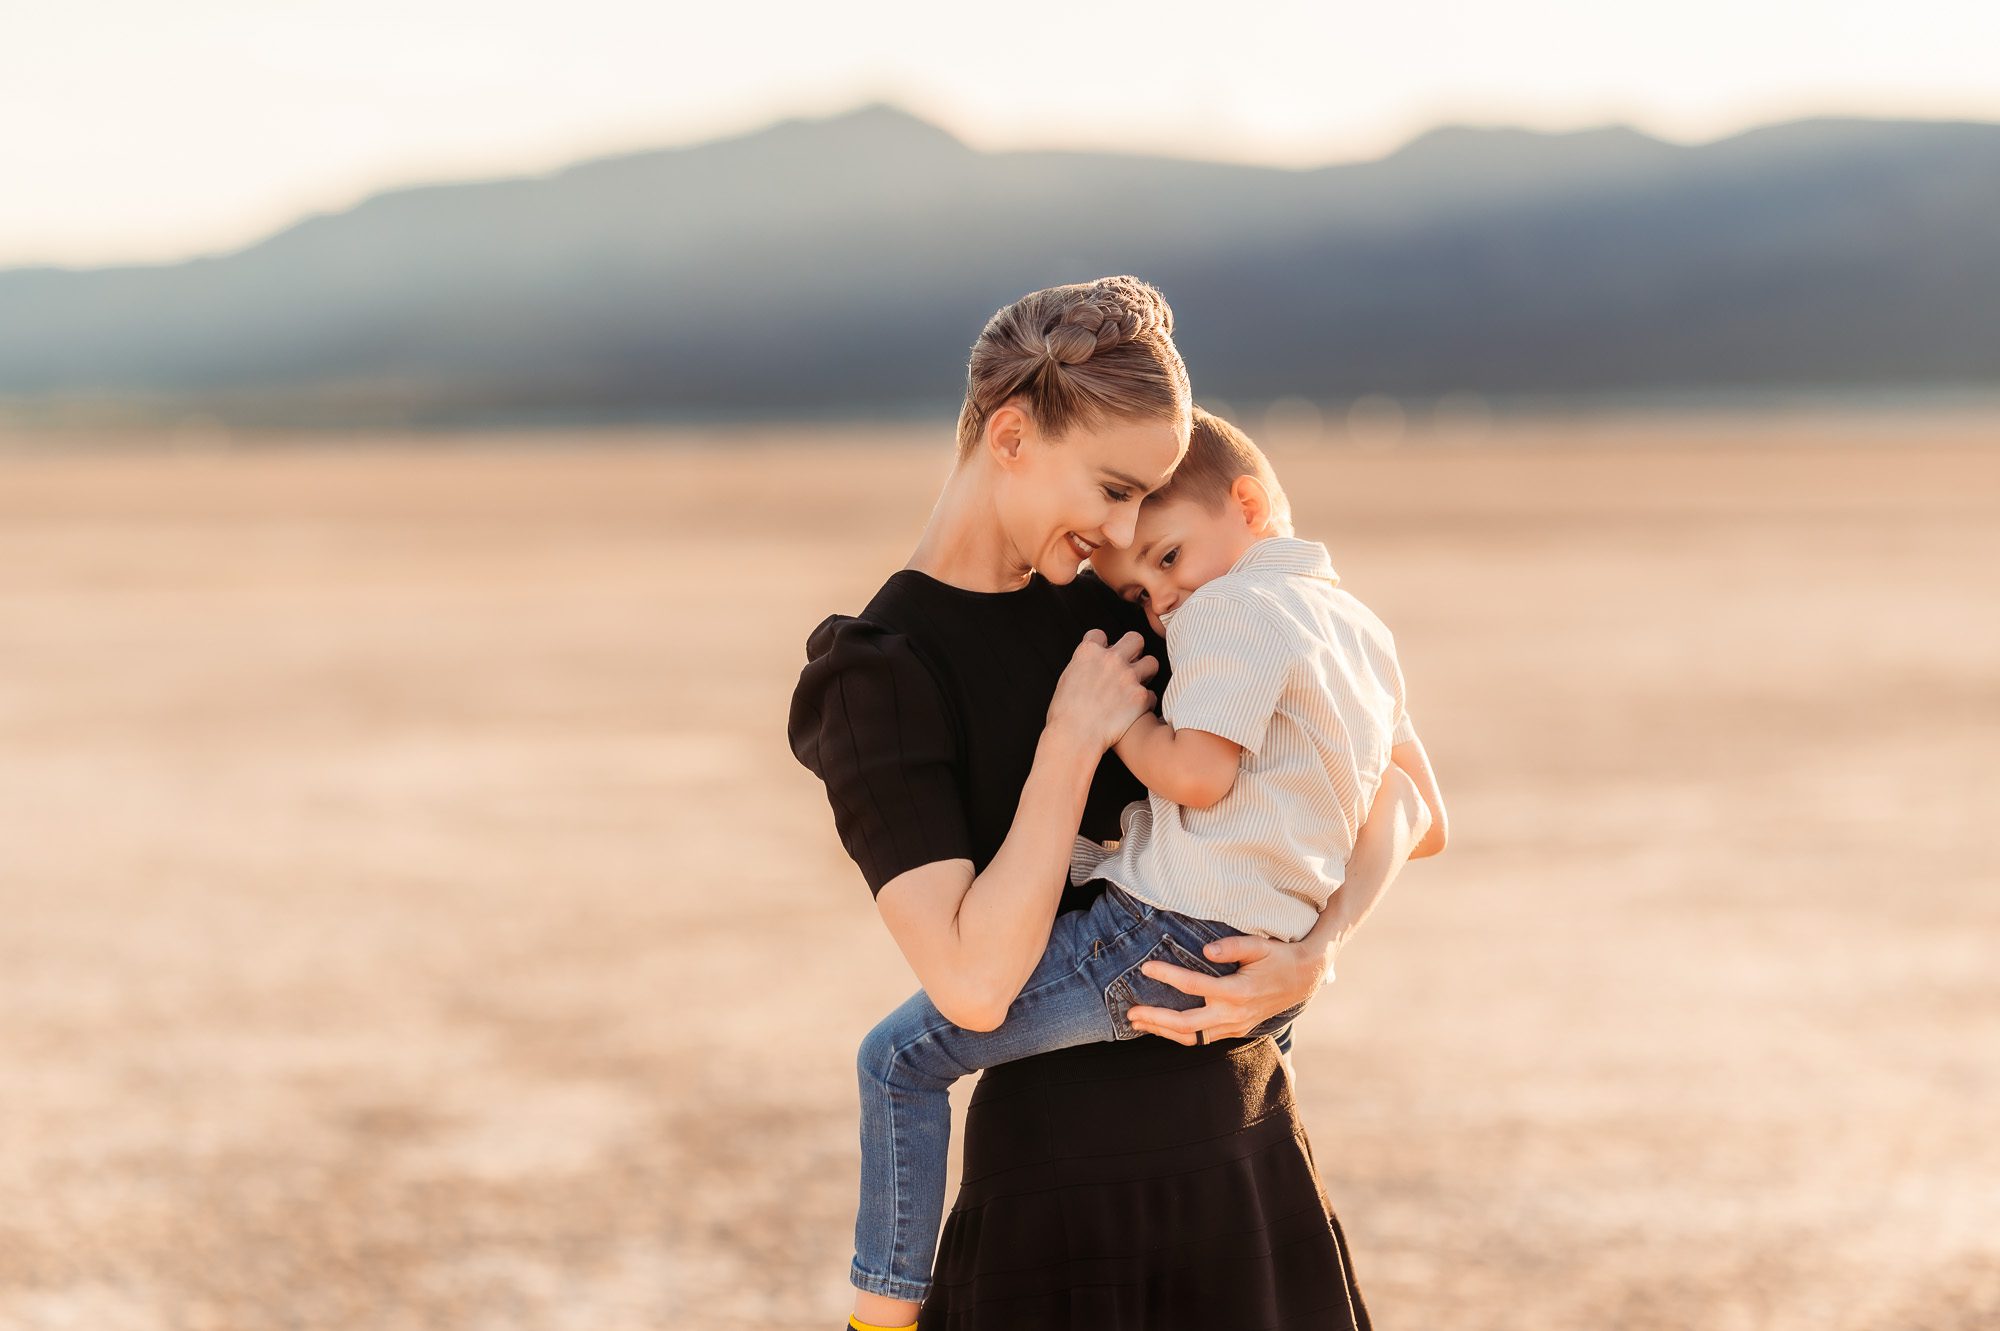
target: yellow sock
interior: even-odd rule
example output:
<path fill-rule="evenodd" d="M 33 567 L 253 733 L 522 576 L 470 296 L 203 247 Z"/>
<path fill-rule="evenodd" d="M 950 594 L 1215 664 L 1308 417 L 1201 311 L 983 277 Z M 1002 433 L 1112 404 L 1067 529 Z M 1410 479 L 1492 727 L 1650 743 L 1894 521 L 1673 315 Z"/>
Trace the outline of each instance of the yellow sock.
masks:
<path fill-rule="evenodd" d="M 855 1331 L 915 1331 L 917 1323 L 913 1322 L 901 1327 L 884 1327 L 862 1321 L 858 1317 L 850 1315 L 849 1326 Z"/>

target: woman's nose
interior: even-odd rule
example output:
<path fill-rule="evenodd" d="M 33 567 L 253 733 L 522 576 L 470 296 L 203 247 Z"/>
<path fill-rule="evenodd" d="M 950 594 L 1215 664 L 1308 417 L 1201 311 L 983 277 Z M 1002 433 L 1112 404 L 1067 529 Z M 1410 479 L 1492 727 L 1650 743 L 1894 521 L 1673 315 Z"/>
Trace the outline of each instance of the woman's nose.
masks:
<path fill-rule="evenodd" d="M 1101 529 L 1107 543 L 1118 549 L 1126 549 L 1131 545 L 1136 527 L 1137 506 L 1132 504 L 1122 504 L 1117 506 Z"/>

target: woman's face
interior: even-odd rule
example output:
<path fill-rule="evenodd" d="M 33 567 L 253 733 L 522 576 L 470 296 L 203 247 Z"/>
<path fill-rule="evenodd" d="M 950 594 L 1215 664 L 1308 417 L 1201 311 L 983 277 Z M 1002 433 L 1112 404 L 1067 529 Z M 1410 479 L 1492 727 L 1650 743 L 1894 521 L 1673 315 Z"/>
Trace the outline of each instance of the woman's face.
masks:
<path fill-rule="evenodd" d="M 1044 439 L 1029 420 L 1022 423 L 1018 449 L 1004 455 L 1005 484 L 1000 497 L 1000 516 L 1012 555 L 1053 583 L 1068 584 L 1093 550 L 1106 545 L 1121 549 L 1131 544 L 1141 499 L 1167 481 L 1184 450 L 1185 438 L 1170 420 L 1110 421 L 1096 428 L 1077 427 L 1061 440 Z"/>

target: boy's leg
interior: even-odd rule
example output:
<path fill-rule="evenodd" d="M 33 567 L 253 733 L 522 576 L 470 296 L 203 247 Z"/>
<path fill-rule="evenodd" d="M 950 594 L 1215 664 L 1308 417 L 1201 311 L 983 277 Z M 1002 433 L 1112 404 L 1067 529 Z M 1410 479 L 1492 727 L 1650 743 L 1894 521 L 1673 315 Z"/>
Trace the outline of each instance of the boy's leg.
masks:
<path fill-rule="evenodd" d="M 921 991 L 903 1003 L 864 1037 L 857 1060 L 861 1105 L 861 1194 L 856 1223 L 856 1254 L 849 1279 L 858 1289 L 895 1299 L 920 1302 L 927 1288 L 942 1216 L 950 1123 L 949 1086 L 974 1071 L 1050 1051 L 1117 1038 L 1105 1001 L 1101 962 L 1109 965 L 1112 940 L 1134 928 L 1132 919 L 1114 906 L 1059 915 L 1043 958 L 998 1028 L 989 1032 L 969 1031 L 951 1024 Z"/>

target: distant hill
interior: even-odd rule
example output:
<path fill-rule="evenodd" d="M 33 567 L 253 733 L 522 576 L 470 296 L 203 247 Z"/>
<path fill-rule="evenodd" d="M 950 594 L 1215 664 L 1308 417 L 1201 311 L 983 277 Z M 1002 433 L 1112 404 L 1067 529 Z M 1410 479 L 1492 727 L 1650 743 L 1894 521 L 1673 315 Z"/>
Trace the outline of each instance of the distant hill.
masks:
<path fill-rule="evenodd" d="M 2000 125 L 1811 119 L 1688 148 L 1619 127 L 1556 135 L 1506 129 L 1438 128 L 1381 160 L 1305 171 L 1085 152 L 980 152 L 901 110 L 878 104 L 824 120 L 790 120 L 726 141 L 586 162 L 546 176 L 390 190 L 338 215 L 314 216 L 239 252 L 161 267 L 0 270 L 0 396 L 194 402 L 249 415 L 430 419 L 526 412 L 810 411 L 956 399 L 967 347 L 992 309 L 1037 286 L 1124 271 L 1148 277 L 1171 298 L 1198 393 L 1223 396 L 1545 392 L 1751 385 L 2000 384 Z"/>

